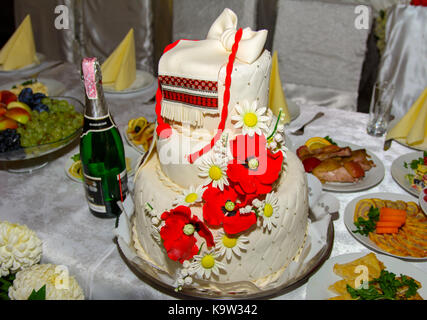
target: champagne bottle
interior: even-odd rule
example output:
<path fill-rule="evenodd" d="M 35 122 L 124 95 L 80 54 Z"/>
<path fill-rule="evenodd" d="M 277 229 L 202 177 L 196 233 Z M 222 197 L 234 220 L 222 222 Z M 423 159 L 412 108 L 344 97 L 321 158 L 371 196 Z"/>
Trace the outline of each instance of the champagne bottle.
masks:
<path fill-rule="evenodd" d="M 82 61 L 82 81 L 84 85 L 86 103 L 85 104 L 84 124 L 80 142 L 80 156 L 82 163 L 85 190 L 88 204 L 91 213 L 98 217 L 107 218 L 116 218 L 121 212 L 121 211 L 116 201 L 124 201 L 128 193 L 126 163 L 123 143 L 119 132 L 110 113 L 103 94 L 101 69 L 99 63 L 96 58 L 84 58 Z"/>

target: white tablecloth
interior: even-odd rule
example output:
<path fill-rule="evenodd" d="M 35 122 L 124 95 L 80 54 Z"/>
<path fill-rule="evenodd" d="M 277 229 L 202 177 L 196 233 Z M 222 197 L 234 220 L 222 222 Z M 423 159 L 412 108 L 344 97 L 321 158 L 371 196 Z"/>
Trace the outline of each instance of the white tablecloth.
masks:
<path fill-rule="evenodd" d="M 158 291 L 139 279 L 127 266 L 120 256 L 113 239 L 114 220 L 105 220 L 94 217 L 89 213 L 82 185 L 71 180 L 65 174 L 64 167 L 68 158 L 79 151 L 77 147 L 67 154 L 51 162 L 43 168 L 32 173 L 16 174 L 0 169 L 0 219 L 26 225 L 35 231 L 43 241 L 43 263 L 51 263 L 67 266 L 71 274 L 75 276 L 84 290 L 87 299 L 174 299 L 174 297 Z M 373 152 L 383 161 L 386 171 L 385 179 L 378 185 L 370 190 L 354 193 L 333 193 L 340 201 L 339 218 L 334 221 L 335 237 L 331 257 L 343 254 L 357 252 L 367 249 L 350 235 L 343 223 L 343 212 L 348 202 L 354 198 L 367 193 L 380 192 L 406 193 L 393 179 L 390 173 L 391 162 L 399 156 L 413 150 L 394 142 L 389 150 L 385 152 L 381 149 L 385 138 L 375 138 L 366 134 L 365 128 L 368 118 L 367 114 L 309 106 L 301 106 L 301 114 L 291 126 L 295 127 L 298 121 L 320 110 L 326 115 L 307 127 L 303 137 L 290 136 L 292 142 L 303 141 L 309 137 L 329 135 L 335 139 L 361 145 Z M 140 116 L 146 116 L 150 121 L 154 121 L 154 102 L 141 103 L 145 97 L 134 96 L 130 99 L 107 96 L 107 100 L 117 124 L 122 132 L 129 119 Z M 67 90 L 63 95 L 71 95 L 83 100 L 83 93 L 79 78 L 79 70 L 71 64 L 67 64 L 43 73 L 43 77 L 52 77 L 66 84 Z M 306 295 L 306 283 L 293 291 L 275 299 L 304 299 Z M 0 84 L 19 79 L 19 76 L 11 77 L 0 76 Z M 427 262 L 411 264 L 427 272 Z"/>

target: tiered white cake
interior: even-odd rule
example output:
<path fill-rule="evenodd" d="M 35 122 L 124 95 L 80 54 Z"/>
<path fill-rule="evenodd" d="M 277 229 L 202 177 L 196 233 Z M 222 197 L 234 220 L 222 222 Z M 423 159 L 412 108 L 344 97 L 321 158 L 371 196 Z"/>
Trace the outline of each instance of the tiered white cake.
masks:
<path fill-rule="evenodd" d="M 292 260 L 296 258 L 304 245 L 308 221 L 308 196 L 306 175 L 299 159 L 285 147 L 283 127 L 267 107 L 271 60 L 270 53 L 263 49 L 267 31 L 236 30 L 237 18 L 231 10 L 226 9 L 211 27 L 206 40 L 196 41 L 182 40 L 168 47 L 159 62 L 159 92 L 157 98 L 157 135 L 152 150 L 138 170 L 135 180 L 135 197 L 136 215 L 133 228 L 135 246 L 140 257 L 158 270 L 176 279 L 176 288 L 186 287 L 215 292 L 239 292 L 255 288 L 273 287 Z"/>

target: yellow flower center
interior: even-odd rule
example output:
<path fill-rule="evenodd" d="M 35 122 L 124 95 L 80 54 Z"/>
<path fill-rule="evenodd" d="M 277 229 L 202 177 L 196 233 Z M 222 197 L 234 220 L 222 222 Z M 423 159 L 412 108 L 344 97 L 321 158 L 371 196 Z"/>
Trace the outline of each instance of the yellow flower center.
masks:
<path fill-rule="evenodd" d="M 256 114 L 251 112 L 252 113 L 246 113 L 244 116 L 243 120 L 244 124 L 248 127 L 253 127 L 257 125 L 258 119 Z"/>
<path fill-rule="evenodd" d="M 226 200 L 225 206 L 224 206 L 226 210 L 230 212 L 234 210 L 235 206 L 235 203 L 229 200 L 227 202 Z"/>
<path fill-rule="evenodd" d="M 209 170 L 209 177 L 213 180 L 220 180 L 222 177 L 222 172 L 221 168 L 215 165 L 213 165 Z"/>
<path fill-rule="evenodd" d="M 213 256 L 209 254 L 205 256 L 204 256 L 201 261 L 201 264 L 203 268 L 208 269 L 212 268 L 215 264 L 215 260 Z"/>
<path fill-rule="evenodd" d="M 188 236 L 192 235 L 195 231 L 195 227 L 191 224 L 186 224 L 183 229 L 184 234 L 188 235 Z"/>
<path fill-rule="evenodd" d="M 264 216 L 269 217 L 271 217 L 273 215 L 273 211 L 274 211 L 272 206 L 270 205 L 272 204 L 267 203 L 264 207 Z"/>
<path fill-rule="evenodd" d="M 195 193 L 192 193 L 188 194 L 185 198 L 185 202 L 188 203 L 192 203 L 196 201 L 198 197 L 199 196 Z"/>
<path fill-rule="evenodd" d="M 249 169 L 256 170 L 259 166 L 259 161 L 255 158 L 253 158 L 248 161 L 248 165 Z"/>
<path fill-rule="evenodd" d="M 237 242 L 237 238 L 229 238 L 228 236 L 224 235 L 222 239 L 223 245 L 228 248 L 232 248 L 236 246 Z"/>

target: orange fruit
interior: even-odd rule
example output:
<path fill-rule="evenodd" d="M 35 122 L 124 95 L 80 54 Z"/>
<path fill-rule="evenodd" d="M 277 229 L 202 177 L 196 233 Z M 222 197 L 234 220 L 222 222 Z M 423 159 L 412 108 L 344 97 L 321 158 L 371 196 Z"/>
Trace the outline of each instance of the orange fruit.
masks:
<path fill-rule="evenodd" d="M 312 150 L 325 147 L 326 146 L 331 145 L 331 143 L 327 140 L 325 138 L 319 137 L 312 137 L 305 142 L 305 145 L 311 150 Z"/>

